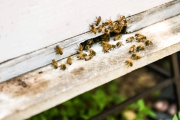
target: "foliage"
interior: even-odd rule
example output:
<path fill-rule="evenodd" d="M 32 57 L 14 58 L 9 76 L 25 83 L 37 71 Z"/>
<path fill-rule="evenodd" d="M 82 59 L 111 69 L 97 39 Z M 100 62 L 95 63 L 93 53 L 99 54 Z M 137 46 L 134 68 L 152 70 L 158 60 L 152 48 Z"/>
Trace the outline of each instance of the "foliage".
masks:
<path fill-rule="evenodd" d="M 145 120 L 145 116 L 149 116 L 153 118 L 156 118 L 156 114 L 148 107 L 146 106 L 143 99 L 141 99 L 136 102 L 127 107 L 127 109 L 130 109 L 136 111 L 136 120 Z"/>
<path fill-rule="evenodd" d="M 105 109 L 105 107 L 109 107 L 115 104 L 117 104 L 122 102 L 127 99 L 123 96 L 119 95 L 119 92 L 118 81 L 112 81 L 111 83 L 103 85 L 104 86 L 99 87 L 94 90 L 87 92 L 64 103 L 60 105 L 53 108 L 33 117 L 29 118 L 29 120 L 55 120 L 60 118 L 62 120 L 83 120 L 88 119 L 93 116 Z M 140 120 L 146 116 L 144 115 L 148 115 L 154 117 L 155 117 L 155 114 L 147 107 L 145 105 L 143 100 L 139 100 L 138 102 L 131 104 L 128 108 L 128 109 L 132 109 L 137 111 L 136 119 L 139 120 Z M 105 119 L 108 120 L 115 120 L 117 116 L 109 116 Z"/>
<path fill-rule="evenodd" d="M 180 112 L 179 110 L 178 114 L 175 114 L 172 120 L 179 120 L 180 116 Z"/>

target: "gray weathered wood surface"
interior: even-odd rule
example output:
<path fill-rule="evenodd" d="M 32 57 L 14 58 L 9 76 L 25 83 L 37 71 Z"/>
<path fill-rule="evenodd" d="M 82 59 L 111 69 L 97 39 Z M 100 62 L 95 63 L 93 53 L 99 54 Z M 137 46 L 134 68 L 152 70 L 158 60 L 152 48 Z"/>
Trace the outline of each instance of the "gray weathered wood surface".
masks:
<path fill-rule="evenodd" d="M 73 56 L 73 64 L 67 67 L 65 71 L 59 69 L 55 69 L 50 65 L 43 67 L 5 82 L 0 84 L 0 119 L 8 120 L 17 119 L 24 119 L 57 105 L 74 97 L 85 92 L 108 82 L 112 80 L 128 73 L 134 70 L 149 64 L 162 58 L 172 54 L 180 50 L 180 15 L 179 15 L 163 21 L 152 25 L 135 32 L 124 35 L 119 41 L 123 41 L 124 46 L 113 50 L 106 54 L 102 53 L 102 48 L 97 44 L 92 47 L 98 54 L 89 61 L 77 60 L 76 56 Z M 147 36 L 154 44 L 151 46 L 147 47 L 145 51 L 138 52 L 143 57 L 139 60 L 133 60 L 134 64 L 133 67 L 127 67 L 124 62 L 131 56 L 128 52 L 128 48 L 133 44 L 137 45 L 142 44 L 137 42 L 129 43 L 125 43 L 125 39 L 130 36 L 135 34 L 135 33 L 139 32 Z M 67 59 L 63 59 L 57 63 L 64 63 Z M 110 43 L 114 43 L 114 41 L 110 41 Z"/>

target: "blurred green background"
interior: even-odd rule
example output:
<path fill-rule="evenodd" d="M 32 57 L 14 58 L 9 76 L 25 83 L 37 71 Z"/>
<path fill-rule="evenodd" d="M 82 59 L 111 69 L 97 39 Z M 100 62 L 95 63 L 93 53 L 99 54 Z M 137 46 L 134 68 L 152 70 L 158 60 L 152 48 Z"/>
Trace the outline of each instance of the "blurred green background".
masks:
<path fill-rule="evenodd" d="M 115 80 L 111 82 L 95 89 L 85 93 L 70 100 L 62 104 L 44 112 L 30 118 L 28 119 L 31 120 L 55 120 L 59 119 L 64 120 L 85 120 L 99 113 L 103 110 L 115 104 L 121 103 L 122 102 L 126 100 L 126 96 L 120 95 L 121 88 L 119 86 L 120 82 L 117 80 Z M 147 115 L 152 117 L 155 118 L 156 116 L 152 110 L 148 107 L 145 104 L 144 100 L 140 98 L 140 100 L 128 106 L 125 110 L 121 111 L 119 111 L 119 114 L 116 114 L 112 116 L 108 116 L 105 120 L 117 120 L 115 119 L 129 120 L 128 116 L 129 117 L 135 118 L 138 120 L 144 120 Z"/>

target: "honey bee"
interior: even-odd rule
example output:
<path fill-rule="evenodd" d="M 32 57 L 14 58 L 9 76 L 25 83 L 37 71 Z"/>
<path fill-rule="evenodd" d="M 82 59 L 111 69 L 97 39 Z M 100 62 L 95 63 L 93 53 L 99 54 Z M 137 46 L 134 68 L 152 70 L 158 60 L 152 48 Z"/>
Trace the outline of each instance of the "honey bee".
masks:
<path fill-rule="evenodd" d="M 120 35 L 116 35 L 114 38 L 114 42 L 115 41 L 121 38 L 123 36 L 119 34 Z"/>
<path fill-rule="evenodd" d="M 118 26 L 115 22 L 112 27 L 112 31 L 116 30 L 118 27 Z"/>
<path fill-rule="evenodd" d="M 92 31 L 95 35 L 96 33 L 96 28 L 92 29 L 91 28 L 91 33 Z"/>
<path fill-rule="evenodd" d="M 137 46 L 133 45 L 129 48 L 129 53 L 131 53 L 135 51 L 135 47 Z"/>
<path fill-rule="evenodd" d="M 82 52 L 83 50 L 83 46 L 80 44 L 78 47 L 78 52 Z"/>
<path fill-rule="evenodd" d="M 90 25 L 91 29 L 90 28 L 91 32 L 94 32 L 92 33 L 96 34 L 96 30 L 97 31 L 95 27 L 93 26 L 95 25 Z"/>
<path fill-rule="evenodd" d="M 136 50 L 137 52 L 141 50 L 145 50 L 145 46 L 144 45 L 141 45 L 137 46 Z"/>
<path fill-rule="evenodd" d="M 132 59 L 127 59 L 125 62 L 128 67 L 130 66 L 131 68 L 133 66 L 133 62 Z"/>
<path fill-rule="evenodd" d="M 94 43 L 93 39 L 89 39 L 91 40 L 87 40 L 86 43 L 86 44 L 90 45 Z"/>
<path fill-rule="evenodd" d="M 114 22 L 121 23 L 125 18 L 125 16 L 120 16 L 119 14 L 119 18 Z"/>
<path fill-rule="evenodd" d="M 108 20 L 104 23 L 107 25 L 112 25 L 113 23 L 111 19 Z"/>
<path fill-rule="evenodd" d="M 97 21 L 96 22 L 96 26 L 98 26 L 101 21 L 101 16 L 97 17 L 99 18 L 96 17 Z"/>
<path fill-rule="evenodd" d="M 114 33 L 118 34 L 122 31 L 119 29 L 117 29 L 113 31 Z"/>
<path fill-rule="evenodd" d="M 109 52 L 109 49 L 111 49 L 107 46 L 103 46 L 103 52 L 105 53 Z"/>
<path fill-rule="evenodd" d="M 89 50 L 91 47 L 91 45 L 85 45 L 84 49 L 87 50 Z"/>
<path fill-rule="evenodd" d="M 148 40 L 146 40 L 145 43 L 146 46 L 152 45 L 153 44 L 152 41 Z"/>
<path fill-rule="evenodd" d="M 61 64 L 60 67 L 63 71 L 64 70 L 66 69 L 66 64 Z"/>
<path fill-rule="evenodd" d="M 58 64 L 56 60 L 53 59 L 52 62 L 52 64 L 56 70 L 58 68 Z"/>
<path fill-rule="evenodd" d="M 78 54 L 77 57 L 79 59 L 84 59 L 85 56 L 87 56 L 87 54 L 82 52 Z"/>
<path fill-rule="evenodd" d="M 105 30 L 105 34 L 108 35 L 110 34 L 110 30 L 106 28 Z"/>
<path fill-rule="evenodd" d="M 128 22 L 125 18 L 124 21 L 124 25 L 122 26 L 127 26 L 128 24 Z"/>
<path fill-rule="evenodd" d="M 101 24 L 98 28 L 98 32 L 100 33 L 101 31 L 102 33 L 103 27 Z"/>
<path fill-rule="evenodd" d="M 139 42 L 144 42 L 144 39 L 146 39 L 146 36 L 140 36 L 136 37 L 136 40 Z"/>
<path fill-rule="evenodd" d="M 116 45 L 110 44 L 108 45 L 109 49 L 112 49 L 116 48 Z"/>
<path fill-rule="evenodd" d="M 67 59 L 67 64 L 71 65 L 72 63 L 72 59 L 73 58 L 69 57 Z"/>
<path fill-rule="evenodd" d="M 86 57 L 85 55 L 85 61 L 87 61 L 91 59 L 93 57 L 91 55 L 87 55 Z"/>
<path fill-rule="evenodd" d="M 141 58 L 141 56 L 139 54 L 135 53 L 133 53 L 132 56 L 132 58 L 136 60 Z"/>
<path fill-rule="evenodd" d="M 96 53 L 93 49 L 89 49 L 90 55 L 95 56 L 96 54 Z"/>
<path fill-rule="evenodd" d="M 122 46 L 123 45 L 122 42 L 117 42 L 116 45 L 118 47 Z"/>
<path fill-rule="evenodd" d="M 55 49 L 57 54 L 63 55 L 61 54 L 63 54 L 63 50 L 58 44 Z"/>
<path fill-rule="evenodd" d="M 106 33 L 108 34 L 103 34 L 101 37 L 101 41 L 106 41 L 106 42 L 110 40 L 110 34 Z"/>
<path fill-rule="evenodd" d="M 101 45 L 104 46 L 110 44 L 108 42 L 102 41 L 101 40 Z"/>
<path fill-rule="evenodd" d="M 135 36 L 135 37 L 144 36 L 144 35 L 140 33 L 136 33 Z"/>
<path fill-rule="evenodd" d="M 105 35 L 104 33 L 102 36 L 101 34 L 101 39 L 106 39 L 107 37 L 106 33 Z"/>
<path fill-rule="evenodd" d="M 134 37 L 132 36 L 126 39 L 127 44 L 128 43 L 133 41 L 134 39 Z"/>

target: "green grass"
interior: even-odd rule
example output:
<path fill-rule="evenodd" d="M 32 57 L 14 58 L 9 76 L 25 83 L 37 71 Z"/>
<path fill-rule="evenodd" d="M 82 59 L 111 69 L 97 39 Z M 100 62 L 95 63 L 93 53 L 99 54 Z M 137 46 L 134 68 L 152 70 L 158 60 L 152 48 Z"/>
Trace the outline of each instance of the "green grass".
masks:
<path fill-rule="evenodd" d="M 119 94 L 119 89 L 120 91 L 119 85 L 117 80 L 115 80 L 111 82 L 95 89 L 78 96 L 60 105 L 50 109 L 44 112 L 30 118 L 27 120 L 54 120 L 58 119 L 63 120 L 84 120 L 88 119 L 93 116 L 99 113 L 103 110 L 115 104 L 121 103 L 122 102 L 126 100 L 126 97 Z M 139 120 L 143 119 L 146 115 L 148 115 L 152 117 L 155 117 L 155 115 L 153 111 L 145 105 L 144 101 L 142 99 L 130 105 L 126 108 L 126 110 L 129 109 L 135 111 L 136 111 L 136 119 Z M 105 119 L 108 120 L 116 120 L 118 116 L 123 118 L 122 119 L 127 119 L 122 116 L 120 112 L 120 115 L 109 116 Z"/>

